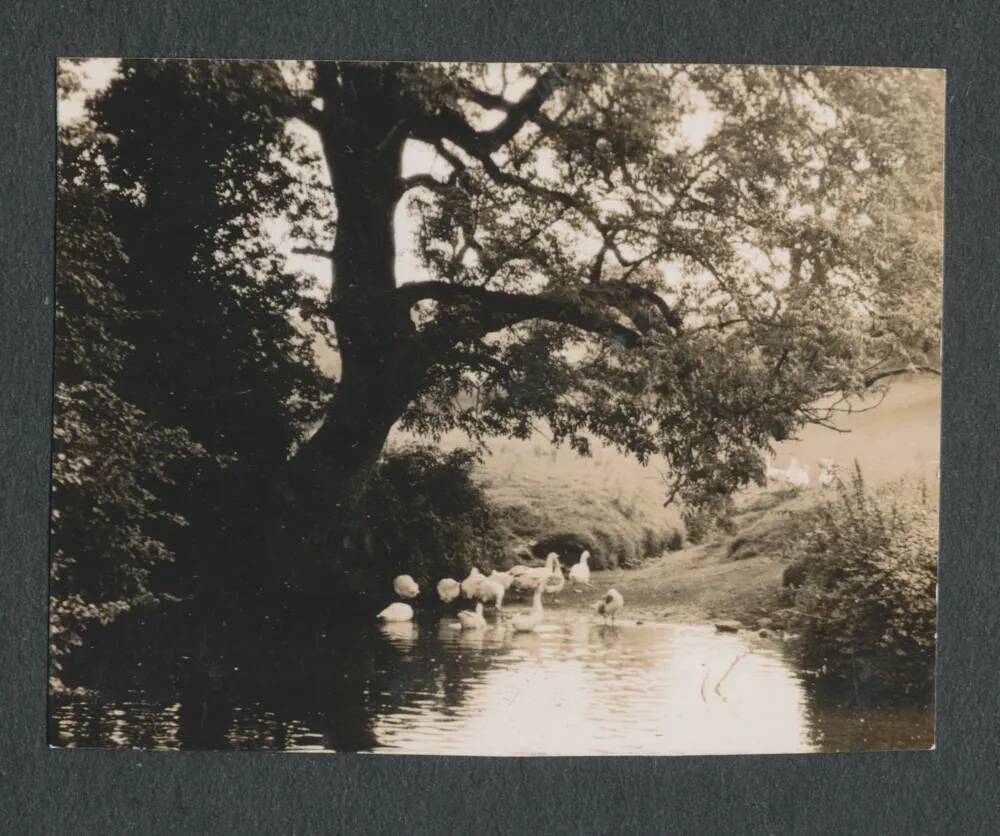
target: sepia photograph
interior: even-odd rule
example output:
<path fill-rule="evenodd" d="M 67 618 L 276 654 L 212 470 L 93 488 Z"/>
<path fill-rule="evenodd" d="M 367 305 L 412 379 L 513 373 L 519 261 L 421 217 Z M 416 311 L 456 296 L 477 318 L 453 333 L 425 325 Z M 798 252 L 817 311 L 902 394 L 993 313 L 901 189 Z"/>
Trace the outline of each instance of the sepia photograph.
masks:
<path fill-rule="evenodd" d="M 935 746 L 946 73 L 937 69 L 729 64 L 585 64 L 136 59 L 93 57 L 57 61 L 55 325 L 49 611 L 48 745 L 63 748 L 275 751 L 483 756 L 713 755 L 931 749 Z"/>

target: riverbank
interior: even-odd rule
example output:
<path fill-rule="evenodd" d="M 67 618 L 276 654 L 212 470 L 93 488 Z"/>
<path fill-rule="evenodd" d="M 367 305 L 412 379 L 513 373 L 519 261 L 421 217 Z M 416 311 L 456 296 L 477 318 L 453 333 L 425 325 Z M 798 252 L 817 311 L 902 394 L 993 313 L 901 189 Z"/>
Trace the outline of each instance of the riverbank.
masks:
<path fill-rule="evenodd" d="M 762 492 L 740 508 L 735 518 L 739 527 L 734 535 L 717 534 L 704 543 L 665 553 L 634 569 L 613 569 L 591 573 L 591 589 L 575 591 L 568 584 L 559 596 L 545 598 L 549 610 L 590 610 L 608 589 L 615 589 L 623 595 L 626 605 L 621 617 L 631 621 L 695 624 L 737 620 L 746 628 L 759 629 L 777 616 L 781 608 L 782 576 L 786 563 L 780 556 L 777 545 L 788 525 L 789 517 L 779 513 L 807 507 L 819 497 L 793 495 L 780 491 L 769 494 Z"/>
<path fill-rule="evenodd" d="M 781 622 L 783 572 L 787 565 L 780 555 L 787 544 L 793 517 L 830 495 L 815 482 L 816 463 L 825 457 L 835 459 L 847 471 L 855 460 L 861 464 L 867 485 L 874 488 L 904 479 L 923 480 L 931 491 L 937 491 L 939 449 L 940 378 L 920 374 L 894 379 L 889 391 L 852 404 L 851 413 L 837 413 L 832 423 L 840 432 L 817 426 L 804 427 L 798 437 L 775 445 L 776 464 L 784 468 L 793 457 L 809 468 L 815 480 L 804 491 L 792 492 L 776 487 L 754 488 L 736 496 L 732 533 L 711 532 L 704 543 L 651 556 L 633 568 L 612 568 L 592 573 L 592 588 L 577 594 L 568 587 L 555 601 L 546 597 L 547 607 L 586 610 L 612 587 L 625 597 L 624 617 L 637 620 L 695 624 L 734 620 L 757 630 L 771 619 Z M 538 531 L 583 528 L 576 520 L 584 517 L 592 529 L 605 519 L 618 524 L 618 517 L 637 531 L 650 523 L 666 531 L 681 524 L 675 508 L 662 508 L 663 484 L 660 473 L 603 448 L 591 459 L 570 458 L 574 454 L 559 450 L 559 470 L 542 466 L 550 462 L 543 450 L 507 442 L 494 449 L 482 468 L 490 495 L 502 504 L 520 495 L 520 503 L 543 509 L 552 507 L 559 524 Z"/>

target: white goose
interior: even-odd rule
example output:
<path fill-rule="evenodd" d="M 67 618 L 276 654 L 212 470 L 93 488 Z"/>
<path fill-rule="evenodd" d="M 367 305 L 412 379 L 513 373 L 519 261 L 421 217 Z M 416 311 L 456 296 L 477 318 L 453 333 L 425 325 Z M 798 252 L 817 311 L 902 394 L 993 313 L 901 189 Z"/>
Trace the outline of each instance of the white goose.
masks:
<path fill-rule="evenodd" d="M 502 610 L 503 601 L 505 593 L 505 589 L 500 582 L 488 577 L 481 580 L 476 591 L 476 595 L 482 603 L 494 605 L 498 611 Z"/>
<path fill-rule="evenodd" d="M 473 567 L 466 579 L 461 582 L 461 592 L 467 598 L 474 598 L 478 589 L 480 583 L 484 577 L 477 568 Z"/>
<path fill-rule="evenodd" d="M 766 466 L 766 478 L 768 482 L 775 481 L 787 481 L 787 472 L 784 470 L 771 465 Z"/>
<path fill-rule="evenodd" d="M 545 594 L 557 595 L 562 591 L 565 586 L 566 581 L 561 567 L 557 557 L 554 562 L 553 570 L 545 580 L 544 587 Z"/>
<path fill-rule="evenodd" d="M 455 600 L 461 594 L 461 586 L 459 582 L 450 578 L 444 578 L 437 583 L 437 592 L 440 599 L 443 603 L 449 603 Z"/>
<path fill-rule="evenodd" d="M 545 584 L 542 580 L 535 588 L 531 610 L 522 612 L 515 615 L 511 621 L 511 626 L 514 632 L 532 632 L 542 623 L 543 615 L 542 596 Z"/>
<path fill-rule="evenodd" d="M 539 582 L 547 581 L 548 577 L 555 573 L 555 568 L 558 561 L 558 555 L 553 552 L 548 554 L 544 567 L 526 567 L 514 576 L 512 585 L 514 589 L 525 591 L 534 590 Z"/>
<path fill-rule="evenodd" d="M 807 487 L 810 483 L 810 476 L 807 470 L 801 467 L 796 459 L 792 458 L 786 473 L 786 478 L 789 485 L 796 489 L 801 489 Z"/>
<path fill-rule="evenodd" d="M 410 575 L 406 574 L 395 577 L 393 587 L 396 594 L 401 598 L 410 599 L 417 597 L 419 593 L 419 586 Z"/>
<path fill-rule="evenodd" d="M 490 580 L 500 583 L 503 587 L 505 591 L 509 589 L 514 579 L 514 575 L 510 572 L 504 572 L 493 569 L 488 576 Z"/>
<path fill-rule="evenodd" d="M 838 464 L 831 459 L 826 458 L 819 461 L 819 475 L 818 480 L 822 488 L 829 488 L 833 486 L 837 478 Z"/>
<path fill-rule="evenodd" d="M 477 630 L 486 628 L 486 621 L 483 615 L 483 603 L 478 602 L 474 611 L 468 610 L 463 610 L 458 613 L 458 619 L 463 630 Z"/>
<path fill-rule="evenodd" d="M 404 603 L 396 602 L 391 604 L 377 615 L 377 618 L 387 622 L 404 622 L 412 620 L 414 613 L 412 607 Z"/>
<path fill-rule="evenodd" d="M 606 623 L 610 616 L 612 624 L 614 624 L 615 616 L 624 606 L 624 601 L 623 597 L 617 590 L 611 589 L 605 595 L 597 604 L 595 608 L 598 614 L 602 616 Z"/>
<path fill-rule="evenodd" d="M 571 567 L 569 573 L 569 578 L 574 587 L 590 585 L 591 570 L 588 563 L 590 556 L 589 551 L 584 550 L 580 556 L 579 562 Z"/>

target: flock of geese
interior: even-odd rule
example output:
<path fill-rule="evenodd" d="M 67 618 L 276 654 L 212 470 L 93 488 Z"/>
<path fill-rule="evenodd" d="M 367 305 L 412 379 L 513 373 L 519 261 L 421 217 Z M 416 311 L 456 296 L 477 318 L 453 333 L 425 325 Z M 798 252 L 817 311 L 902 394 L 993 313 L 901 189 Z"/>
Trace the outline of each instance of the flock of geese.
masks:
<path fill-rule="evenodd" d="M 532 593 L 532 607 L 510 617 L 510 625 L 514 632 L 533 632 L 543 622 L 544 612 L 542 598 L 544 594 L 558 595 L 567 584 L 557 553 L 548 553 L 544 566 L 536 567 L 517 565 L 506 571 L 492 570 L 489 575 L 484 575 L 475 567 L 462 582 L 449 578 L 440 579 L 435 588 L 441 602 L 448 604 L 462 597 L 477 602 L 474 609 L 463 609 L 456 614 L 462 630 L 480 630 L 488 625 L 483 611 L 486 604 L 493 607 L 498 621 L 505 618 L 502 605 L 509 590 Z M 624 607 L 624 599 L 620 593 L 612 588 L 594 606 L 596 613 L 613 624 L 616 614 Z M 590 587 L 589 551 L 584 551 L 568 573 L 570 584 L 575 591 Z M 414 611 L 410 604 L 399 601 L 391 604 L 378 614 L 377 618 L 386 622 L 405 622 L 413 619 Z M 397 596 L 404 599 L 414 599 L 420 594 L 420 587 L 412 576 L 404 574 L 394 578 L 393 589 Z"/>
<path fill-rule="evenodd" d="M 791 458 L 787 469 L 781 469 L 774 466 L 767 466 L 766 475 L 768 482 L 775 481 L 782 482 L 797 490 L 806 488 L 810 485 L 811 477 L 808 469 L 801 466 L 796 458 Z M 818 461 L 818 480 L 821 487 L 832 488 L 838 478 L 839 464 L 829 458 L 825 458 Z"/>

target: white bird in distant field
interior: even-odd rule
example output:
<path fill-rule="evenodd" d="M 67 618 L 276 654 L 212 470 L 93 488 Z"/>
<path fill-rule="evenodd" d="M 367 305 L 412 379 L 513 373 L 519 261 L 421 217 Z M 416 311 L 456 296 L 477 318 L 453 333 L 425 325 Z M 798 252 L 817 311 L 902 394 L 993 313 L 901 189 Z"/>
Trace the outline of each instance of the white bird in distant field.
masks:
<path fill-rule="evenodd" d="M 613 625 L 614 624 L 615 616 L 624 606 L 624 600 L 622 595 L 614 589 L 610 589 L 596 606 L 596 612 L 606 620 L 610 617 Z"/>
<path fill-rule="evenodd" d="M 768 482 L 775 481 L 786 481 L 787 477 L 787 473 L 785 470 L 775 467 L 772 465 L 768 465 L 766 469 L 766 478 Z"/>
<path fill-rule="evenodd" d="M 486 626 L 486 621 L 483 615 L 483 602 L 478 602 L 474 611 L 470 610 L 463 610 L 458 613 L 458 619 L 463 630 L 473 630 L 484 629 Z"/>
<path fill-rule="evenodd" d="M 391 604 L 377 615 L 377 618 L 387 622 L 403 622 L 412 620 L 414 613 L 412 607 L 404 603 L 396 602 Z"/>
<path fill-rule="evenodd" d="M 481 580 L 477 589 L 476 594 L 480 601 L 487 604 L 493 604 L 498 611 L 502 609 L 503 601 L 506 590 L 500 582 L 488 577 Z"/>
<path fill-rule="evenodd" d="M 393 584 L 393 588 L 395 592 L 399 597 L 407 599 L 415 598 L 419 593 L 419 586 L 410 575 L 400 575 L 395 578 Z"/>
<path fill-rule="evenodd" d="M 832 459 L 826 458 L 819 461 L 819 475 L 818 480 L 822 488 L 829 488 L 833 486 L 837 478 L 837 473 L 839 466 Z"/>
<path fill-rule="evenodd" d="M 461 582 L 461 590 L 463 595 L 468 598 L 474 598 L 479 585 L 483 577 L 478 568 L 473 567 L 466 579 Z"/>
<path fill-rule="evenodd" d="M 569 578 L 574 587 L 581 586 L 589 586 L 591 573 L 588 562 L 590 557 L 589 551 L 585 550 L 580 555 L 579 562 L 571 567 L 569 573 Z"/>
<path fill-rule="evenodd" d="M 786 477 L 788 484 L 794 488 L 799 489 L 807 487 L 810 483 L 810 477 L 808 471 L 800 466 L 797 460 L 793 457 L 786 472 Z"/>
<path fill-rule="evenodd" d="M 450 578 L 444 578 L 437 583 L 437 592 L 440 599 L 443 603 L 449 603 L 457 598 L 461 592 L 461 586 L 459 582 Z"/>
<path fill-rule="evenodd" d="M 532 632 L 542 623 L 543 617 L 542 595 L 544 590 L 544 582 L 539 582 L 538 586 L 535 588 L 531 610 L 522 612 L 515 615 L 511 621 L 511 626 L 514 632 Z"/>
<path fill-rule="evenodd" d="M 487 577 L 491 580 L 500 583 L 505 590 L 509 589 L 515 577 L 509 572 L 504 572 L 493 569 Z"/>

